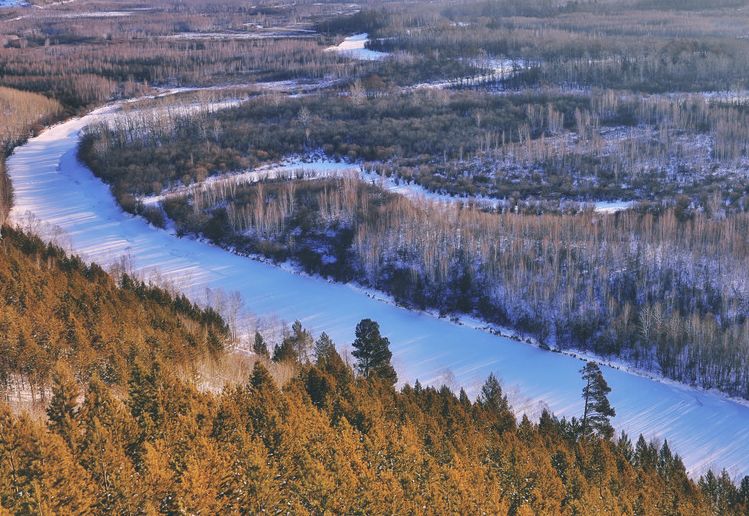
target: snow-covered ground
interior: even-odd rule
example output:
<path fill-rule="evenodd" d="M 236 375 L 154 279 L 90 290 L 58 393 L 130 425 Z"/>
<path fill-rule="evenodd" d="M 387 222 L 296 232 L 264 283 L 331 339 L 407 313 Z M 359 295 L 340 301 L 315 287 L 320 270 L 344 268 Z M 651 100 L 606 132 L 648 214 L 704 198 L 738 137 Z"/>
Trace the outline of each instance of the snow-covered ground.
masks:
<path fill-rule="evenodd" d="M 115 18 L 128 17 L 133 15 L 133 11 L 90 11 L 86 12 L 56 13 L 53 14 L 54 17 L 66 19 L 89 18 Z"/>
<path fill-rule="evenodd" d="M 380 60 L 388 56 L 387 53 L 375 51 L 365 48 L 368 38 L 368 33 L 361 33 L 345 38 L 343 42 L 335 46 L 328 47 L 325 51 L 332 51 L 353 59 L 366 60 L 371 61 L 376 60 Z"/>
<path fill-rule="evenodd" d="M 313 38 L 317 35 L 305 31 L 295 30 L 281 30 L 277 31 L 257 32 L 186 32 L 161 37 L 164 39 L 179 40 L 249 40 L 272 39 L 296 39 Z"/>
<path fill-rule="evenodd" d="M 626 210 L 632 207 L 635 203 L 631 201 L 601 201 L 593 203 L 594 211 L 601 213 L 614 213 Z"/>
<path fill-rule="evenodd" d="M 445 89 L 459 87 L 478 86 L 510 78 L 520 70 L 529 66 L 523 61 L 517 61 L 505 59 L 473 59 L 470 63 L 485 72 L 477 75 L 432 81 L 428 82 L 420 83 L 404 88 L 404 91 L 414 91 L 424 89 Z"/>
<path fill-rule="evenodd" d="M 145 274 L 156 273 L 196 299 L 205 299 L 205 288 L 240 292 L 247 306 L 260 316 L 277 316 L 288 321 L 299 319 L 314 332 L 327 331 L 340 346 L 352 342 L 354 325 L 364 317 L 376 319 L 392 343 L 395 366 L 402 381 L 465 387 L 474 397 L 490 371 L 500 376 L 516 410 L 536 417 L 544 406 L 563 417 L 582 414 L 580 370 L 583 362 L 571 356 L 549 352 L 469 326 L 456 324 L 434 316 L 400 308 L 352 286 L 337 284 L 241 257 L 192 239 L 179 239 L 121 211 L 110 194 L 109 188 L 76 160 L 76 149 L 82 127 L 115 113 L 111 105 L 84 117 L 54 126 L 16 150 L 7 165 L 14 186 L 16 203 L 10 218 L 23 226 L 31 212 L 39 221 L 62 229 L 72 249 L 88 260 L 111 266 L 126 255 L 134 268 Z M 723 396 L 606 367 L 602 368 L 612 388 L 611 400 L 618 413 L 614 425 L 634 436 L 642 433 L 648 438 L 668 438 L 670 444 L 682 457 L 693 475 L 711 468 L 727 468 L 732 476 L 749 474 L 749 404 L 730 400 Z M 61 233 L 48 230 L 48 239 Z"/>
<path fill-rule="evenodd" d="M 24 0 L 0 0 L 0 8 L 7 7 L 15 7 L 28 5 L 26 1 Z"/>

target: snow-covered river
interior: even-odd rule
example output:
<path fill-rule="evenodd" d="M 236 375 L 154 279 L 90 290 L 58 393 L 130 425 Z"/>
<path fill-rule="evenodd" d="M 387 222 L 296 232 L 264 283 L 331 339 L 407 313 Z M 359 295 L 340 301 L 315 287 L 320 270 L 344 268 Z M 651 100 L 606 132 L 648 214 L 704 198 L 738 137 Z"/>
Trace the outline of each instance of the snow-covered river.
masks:
<path fill-rule="evenodd" d="M 516 408 L 536 416 L 544 405 L 562 417 L 581 414 L 579 371 L 583 362 L 568 356 L 550 352 L 424 314 L 403 309 L 372 298 L 356 288 L 296 274 L 267 264 L 236 256 L 204 243 L 176 237 L 148 225 L 144 220 L 126 214 L 118 208 L 108 189 L 75 159 L 81 128 L 99 118 L 112 115 L 113 107 L 104 108 L 84 117 L 56 125 L 17 149 L 7 165 L 15 190 L 15 205 L 10 218 L 20 223 L 32 212 L 40 221 L 61 227 L 70 239 L 73 250 L 89 260 L 109 265 L 127 254 L 136 270 L 146 273 L 158 270 L 163 278 L 201 300 L 207 287 L 240 292 L 247 307 L 262 317 L 274 315 L 288 321 L 298 319 L 315 332 L 326 330 L 339 345 L 352 342 L 354 325 L 365 316 L 377 320 L 392 343 L 395 365 L 402 381 L 464 386 L 473 396 L 491 371 L 501 378 Z M 617 412 L 614 425 L 635 437 L 642 432 L 647 438 L 667 438 L 693 474 L 708 468 L 727 468 L 732 476 L 749 474 L 749 406 L 715 394 L 653 380 L 606 367 L 603 371 L 613 390 L 610 398 Z"/>

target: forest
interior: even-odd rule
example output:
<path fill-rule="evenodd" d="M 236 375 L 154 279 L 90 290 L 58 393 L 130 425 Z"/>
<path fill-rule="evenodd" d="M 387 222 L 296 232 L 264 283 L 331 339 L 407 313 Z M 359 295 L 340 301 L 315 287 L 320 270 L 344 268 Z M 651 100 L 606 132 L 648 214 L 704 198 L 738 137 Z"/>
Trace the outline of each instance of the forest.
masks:
<path fill-rule="evenodd" d="M 683 195 L 697 208 L 742 211 L 749 209 L 749 184 L 746 179 L 749 117 L 744 104 L 695 96 L 645 98 L 603 89 L 586 97 L 549 91 L 497 96 L 468 91 L 451 92 L 429 89 L 406 93 L 376 93 L 363 81 L 351 87 L 358 97 L 320 93 L 291 98 L 260 94 L 237 108 L 181 117 L 178 110 L 156 118 L 124 113 L 114 124 L 92 128 L 80 151 L 83 159 L 113 185 L 115 196 L 153 194 L 176 184 L 188 185 L 213 175 L 247 169 L 291 155 L 321 154 L 328 158 L 360 164 L 370 170 L 444 195 L 495 197 L 508 209 L 540 204 L 558 208 L 565 201 L 585 202 L 621 199 L 673 204 Z M 718 195 L 718 206 L 709 203 Z"/>
<path fill-rule="evenodd" d="M 59 248 L 4 225 L 2 231 L 0 277 L 0 387 L 6 400 L 30 398 L 31 403 L 47 402 L 55 365 L 62 360 L 68 362 L 77 378 L 86 381 L 94 375 L 112 385 L 122 385 L 127 377 L 127 364 L 137 356 L 146 355 L 169 361 L 174 366 L 186 364 L 202 355 L 221 352 L 229 335 L 227 324 L 213 309 L 199 307 L 182 296 L 174 296 L 165 290 L 145 284 L 125 274 L 116 280 L 96 264 L 87 265 L 77 257 L 67 255 Z"/>
<path fill-rule="evenodd" d="M 594 432 L 585 432 L 579 421 L 560 420 L 545 412 L 538 423 L 514 418 L 497 378 L 488 378 L 477 401 L 446 389 L 414 385 L 395 390 L 387 345 L 374 321 L 362 321 L 356 330 L 361 352 L 353 370 L 323 333 L 316 341 L 297 323 L 269 360 L 267 345 L 258 333 L 255 346 L 258 356 L 244 378 L 225 382 L 222 389 L 209 388 L 201 360 L 218 362 L 230 351 L 226 324 L 217 313 L 122 274 L 118 280 L 41 241 L 5 227 L 0 245 L 2 357 L 19 357 L 3 363 L 5 401 L 0 401 L 0 508 L 11 513 L 222 513 L 226 512 L 361 513 L 458 512 L 500 512 L 510 514 L 628 513 L 633 514 L 741 514 L 749 502 L 749 477 L 737 487 L 726 474 L 707 473 L 696 482 L 688 478 L 680 458 L 664 443 L 610 436 L 605 425 Z M 605 381 L 592 365 L 592 381 L 605 396 Z M 285 362 L 295 373 L 281 381 L 277 362 Z"/>

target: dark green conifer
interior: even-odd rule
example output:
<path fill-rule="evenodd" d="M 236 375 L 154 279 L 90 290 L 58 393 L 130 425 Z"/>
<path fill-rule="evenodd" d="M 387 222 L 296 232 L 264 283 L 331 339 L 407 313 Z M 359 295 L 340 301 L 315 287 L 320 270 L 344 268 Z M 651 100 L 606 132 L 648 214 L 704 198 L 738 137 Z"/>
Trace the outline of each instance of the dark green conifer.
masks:
<path fill-rule="evenodd" d="M 392 353 L 389 348 L 389 340 L 381 335 L 378 323 L 370 319 L 363 319 L 357 326 L 355 332 L 356 338 L 353 344 L 354 350 L 352 354 L 357 360 L 357 371 L 366 378 L 379 378 L 391 384 L 397 383 L 397 375 L 391 363 Z"/>

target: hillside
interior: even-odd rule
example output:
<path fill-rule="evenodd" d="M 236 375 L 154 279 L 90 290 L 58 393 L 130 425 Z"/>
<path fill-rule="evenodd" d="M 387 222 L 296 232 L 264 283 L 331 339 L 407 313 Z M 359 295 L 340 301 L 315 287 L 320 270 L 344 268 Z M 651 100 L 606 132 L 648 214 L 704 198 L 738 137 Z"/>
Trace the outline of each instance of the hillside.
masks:
<path fill-rule="evenodd" d="M 118 283 L 96 266 L 87 266 L 36 239 L 6 228 L 0 246 L 0 343 L 3 349 L 0 376 L 7 401 L 31 392 L 36 407 L 46 407 L 48 418 L 20 415 L 4 402 L 0 406 L 0 505 L 9 512 L 106 513 L 167 512 L 218 513 L 242 511 L 366 513 L 435 511 L 570 514 L 583 512 L 646 514 L 663 513 L 710 514 L 712 510 L 740 513 L 745 506 L 749 482 L 739 492 L 725 475 L 716 479 L 711 473 L 698 485 L 688 479 L 680 459 L 666 445 L 579 436 L 573 424 L 545 413 L 538 424 L 514 420 L 498 382 L 490 377 L 476 402 L 443 388 L 406 387 L 400 392 L 378 378 L 355 375 L 323 336 L 317 341 L 315 363 L 297 363 L 295 375 L 281 390 L 268 371 L 278 365 L 260 360 L 249 377 L 217 394 L 200 390 L 197 376 L 179 374 L 205 355 L 220 360 L 228 329 L 217 314 L 123 275 Z M 286 347 L 311 346 L 311 338 L 298 326 L 284 340 Z M 292 358 L 277 349 L 276 360 Z"/>
<path fill-rule="evenodd" d="M 0 385 L 8 400 L 28 394 L 32 401 L 46 401 L 53 371 L 57 362 L 66 361 L 80 380 L 86 381 L 95 375 L 113 385 L 125 385 L 128 377 L 128 363 L 141 355 L 168 360 L 171 365 L 186 364 L 207 353 L 220 353 L 227 333 L 226 324 L 212 309 L 201 309 L 183 297 L 173 297 L 163 290 L 147 286 L 125 275 L 117 283 L 98 265 L 87 266 L 76 257 L 68 257 L 59 249 L 4 226 L 0 243 Z"/>

